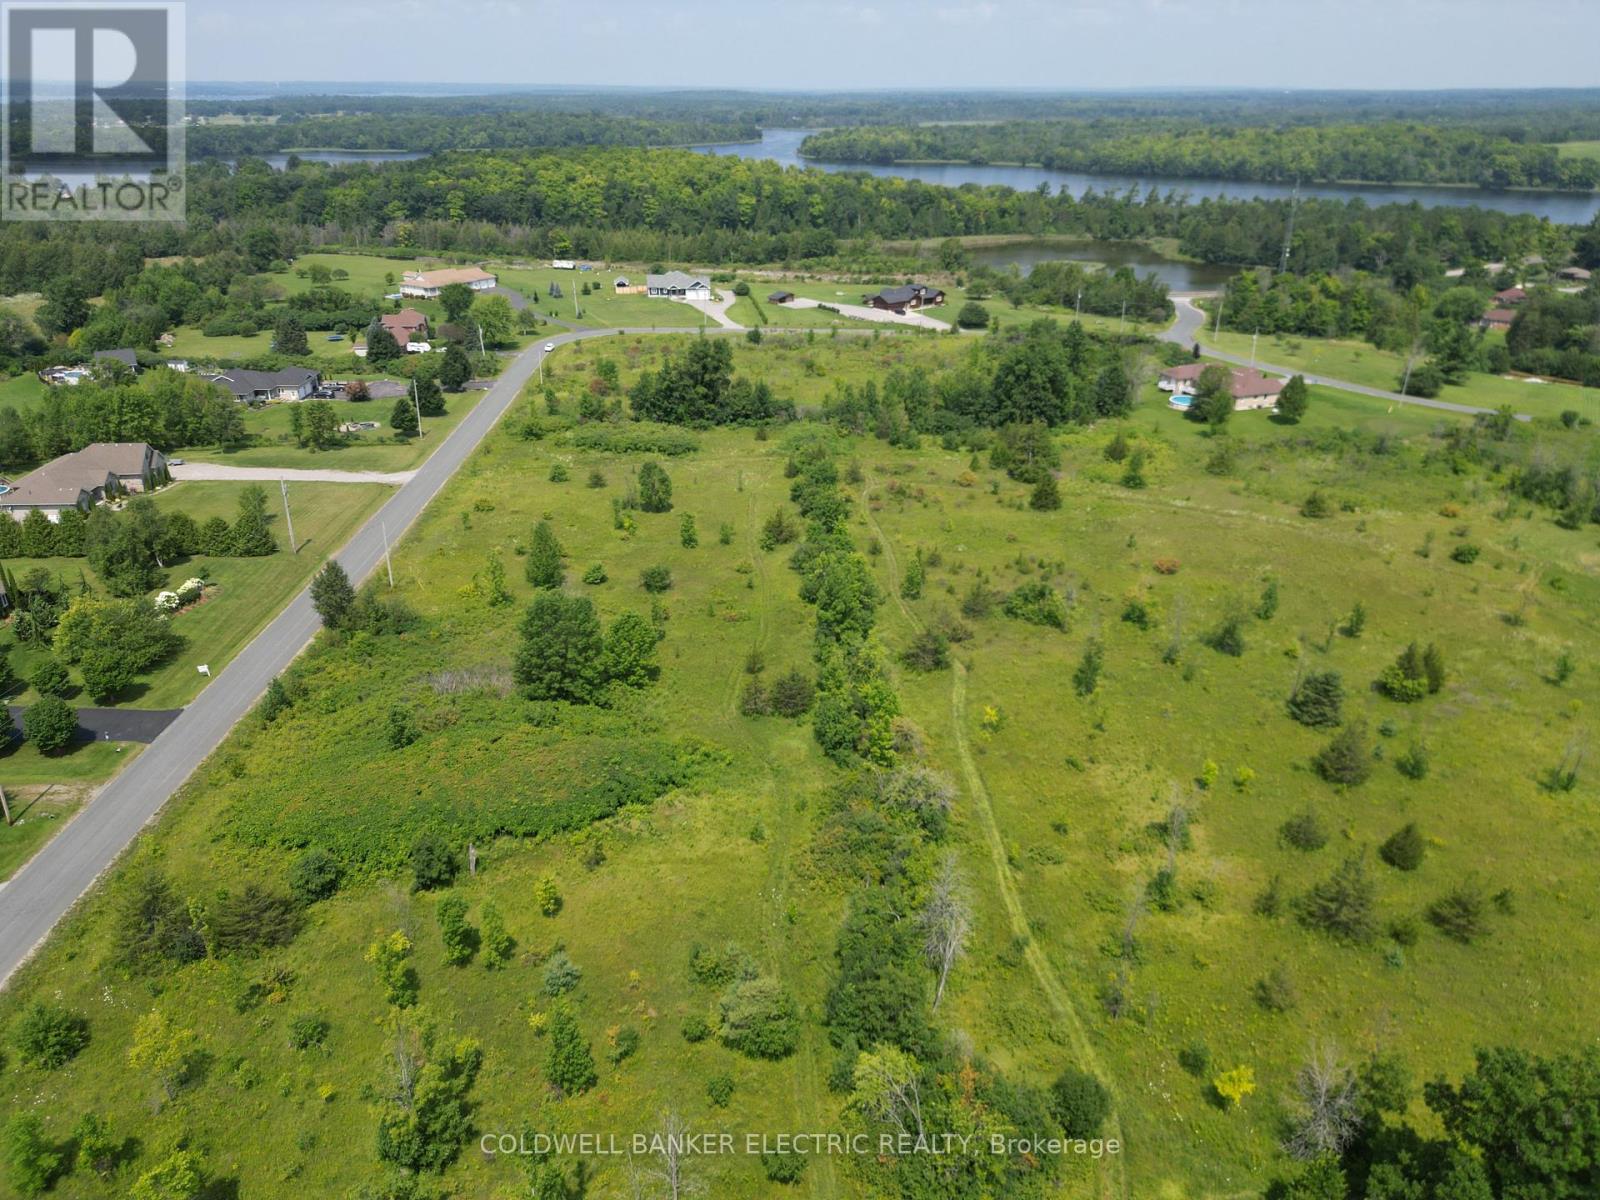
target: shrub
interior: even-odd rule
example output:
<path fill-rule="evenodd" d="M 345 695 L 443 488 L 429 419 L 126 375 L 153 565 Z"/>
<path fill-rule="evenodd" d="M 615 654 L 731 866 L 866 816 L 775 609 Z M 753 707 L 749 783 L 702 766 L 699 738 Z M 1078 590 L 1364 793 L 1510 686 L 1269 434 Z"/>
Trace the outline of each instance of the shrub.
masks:
<path fill-rule="evenodd" d="M 33 672 L 29 682 L 40 695 L 59 698 L 67 696 L 71 689 L 71 680 L 66 666 L 52 655 L 40 663 Z"/>
<path fill-rule="evenodd" d="M 1097 638 L 1090 638 L 1072 677 L 1075 691 L 1080 697 L 1086 697 L 1093 694 L 1097 687 L 1103 664 L 1104 654 L 1103 643 Z"/>
<path fill-rule="evenodd" d="M 1301 724 L 1315 728 L 1333 727 L 1340 723 L 1344 696 L 1341 676 L 1337 671 L 1312 672 L 1301 679 L 1287 702 L 1288 714 Z"/>
<path fill-rule="evenodd" d="M 1358 854 L 1347 857 L 1328 879 L 1314 885 L 1296 902 L 1297 913 L 1303 925 L 1323 931 L 1340 940 L 1359 944 L 1370 941 L 1376 932 L 1376 891 L 1367 871 L 1364 856 Z"/>
<path fill-rule="evenodd" d="M 5 1127 L 4 1148 L 9 1180 L 21 1196 L 33 1196 L 43 1193 L 55 1180 L 62 1166 L 63 1155 L 45 1138 L 42 1121 L 38 1115 L 30 1112 L 15 1112 Z"/>
<path fill-rule="evenodd" d="M 455 854 L 435 835 L 426 832 L 415 842 L 411 856 L 414 891 L 423 891 L 449 886 L 454 880 L 459 870 L 459 863 Z"/>
<path fill-rule="evenodd" d="M 1321 849 L 1328 842 L 1328 835 L 1322 823 L 1315 813 L 1309 809 L 1286 820 L 1280 827 L 1280 836 L 1283 842 L 1296 849 L 1309 852 Z"/>
<path fill-rule="evenodd" d="M 78 726 L 75 710 L 58 696 L 47 694 L 26 709 L 23 718 L 24 737 L 42 754 L 54 754 L 70 744 L 76 735 Z"/>
<path fill-rule="evenodd" d="M 237 890 L 223 894 L 211 908 L 208 918 L 213 949 L 218 955 L 232 953 L 249 954 L 265 948 L 287 945 L 299 931 L 301 920 L 300 909 L 289 896 L 269 890 L 256 882 L 249 882 Z"/>
<path fill-rule="evenodd" d="M 563 908 L 563 899 L 553 877 L 546 875 L 540 877 L 534 886 L 534 901 L 542 915 L 554 918 Z"/>
<path fill-rule="evenodd" d="M 672 510 L 672 487 L 670 479 L 664 469 L 651 459 L 640 466 L 638 478 L 638 499 L 640 510 L 649 513 L 662 513 Z"/>
<path fill-rule="evenodd" d="M 1255 982 L 1254 990 L 1255 999 L 1259 1007 L 1270 1013 L 1281 1014 L 1294 1008 L 1297 1002 L 1297 995 L 1291 978 L 1283 967 L 1279 966 Z"/>
<path fill-rule="evenodd" d="M 296 1017 L 290 1022 L 288 1032 L 290 1046 L 294 1049 L 301 1051 L 322 1045 L 331 1029 L 330 1023 L 324 1018 L 315 1014 L 305 1014 Z"/>
<path fill-rule="evenodd" d="M 1034 581 L 1020 585 L 1006 597 L 1003 608 L 1006 615 L 1033 624 L 1064 630 L 1067 624 L 1067 611 L 1064 602 L 1051 586 L 1042 582 Z M 974 616 L 982 614 L 967 613 Z"/>
<path fill-rule="evenodd" d="M 772 712 L 785 717 L 798 717 L 810 709 L 815 699 L 815 685 L 809 677 L 797 669 L 792 669 L 774 680 L 769 696 Z"/>
<path fill-rule="evenodd" d="M 642 588 L 653 595 L 663 593 L 673 587 L 673 579 L 671 571 L 667 566 L 658 564 L 650 567 L 641 572 L 640 580 Z"/>
<path fill-rule="evenodd" d="M 1479 939 L 1485 931 L 1485 905 L 1483 893 L 1474 883 L 1464 883 L 1455 887 L 1430 905 L 1427 911 L 1428 920 L 1444 935 L 1464 945 Z"/>
<path fill-rule="evenodd" d="M 589 1043 L 582 1035 L 574 1015 L 564 1004 L 556 1010 L 550 1022 L 546 1069 L 546 1079 L 563 1094 L 579 1094 L 593 1087 L 598 1080 Z"/>
<path fill-rule="evenodd" d="M 1478 559 L 1482 550 L 1475 544 L 1468 542 L 1461 542 L 1452 549 L 1450 556 L 1455 562 L 1465 565 L 1470 565 Z"/>
<path fill-rule="evenodd" d="M 608 1060 L 614 1064 L 619 1064 L 635 1054 L 641 1044 L 641 1036 L 638 1030 L 631 1026 L 624 1026 L 616 1032 L 607 1054 Z"/>
<path fill-rule="evenodd" d="M 1051 511 L 1060 510 L 1061 500 L 1058 483 L 1053 474 L 1047 471 L 1040 476 L 1033 488 L 1028 502 L 1034 511 Z"/>
<path fill-rule="evenodd" d="M 480 938 L 483 965 L 490 970 L 501 969 L 510 962 L 516 943 L 505 927 L 504 920 L 497 907 L 491 900 L 483 904 L 481 911 L 481 929 Z"/>
<path fill-rule="evenodd" d="M 1314 490 L 1302 503 L 1300 510 L 1302 516 L 1311 519 L 1323 519 L 1332 515 L 1333 506 L 1326 496 L 1319 490 Z"/>
<path fill-rule="evenodd" d="M 707 1094 L 714 1106 L 721 1108 L 727 1106 L 731 1100 L 735 1086 L 731 1075 L 720 1073 L 710 1077 L 707 1081 Z"/>
<path fill-rule="evenodd" d="M 931 630 L 924 630 L 917 635 L 901 655 L 901 660 L 907 668 L 921 672 L 929 672 L 946 668 L 950 664 L 948 640 L 943 635 Z"/>
<path fill-rule="evenodd" d="M 476 952 L 478 942 L 477 932 L 466 920 L 468 903 L 462 896 L 449 895 L 441 898 L 436 907 L 436 918 L 440 929 L 444 952 L 444 960 L 447 965 L 458 966 L 465 965 Z"/>
<path fill-rule="evenodd" d="M 734 983 L 723 995 L 720 1002 L 720 1037 L 725 1045 L 751 1057 L 779 1060 L 794 1051 L 799 1039 L 799 1014 L 793 998 L 776 979 L 758 977 Z"/>
<path fill-rule="evenodd" d="M 1253 1093 L 1257 1087 L 1253 1068 L 1249 1066 L 1239 1066 L 1216 1076 L 1212 1082 L 1213 1089 L 1227 1108 L 1237 1108 L 1247 1096 Z"/>
<path fill-rule="evenodd" d="M 985 306 L 978 302 L 968 300 L 957 313 L 957 324 L 963 329 L 979 329 L 986 328 L 990 321 L 990 315 Z"/>
<path fill-rule="evenodd" d="M 1093 1074 L 1070 1067 L 1065 1069 L 1051 1085 L 1048 1102 L 1050 1111 L 1069 1138 L 1091 1138 L 1097 1135 L 1110 1111 L 1112 1098 L 1104 1086 Z"/>
<path fill-rule="evenodd" d="M 1421 742 L 1413 742 L 1406 750 L 1396 757 L 1395 766 L 1402 775 L 1411 780 L 1422 780 L 1430 771 L 1430 754 Z"/>
<path fill-rule="evenodd" d="M 571 959 L 564 950 L 557 949 L 546 959 L 542 980 L 543 993 L 550 997 L 562 996 L 576 989 L 582 978 L 582 971 Z"/>
<path fill-rule="evenodd" d="M 1244 623 L 1242 616 L 1237 613 L 1230 613 L 1208 634 L 1205 640 L 1207 645 L 1217 652 L 1234 657 L 1241 657 L 1246 649 L 1243 631 Z"/>
<path fill-rule="evenodd" d="M 747 717 L 757 717 L 770 715 L 773 711 L 770 692 L 759 678 L 750 678 L 741 692 L 739 707 L 740 714 Z"/>
<path fill-rule="evenodd" d="M 1371 770 L 1371 759 L 1365 723 L 1355 722 L 1341 730 L 1312 760 L 1313 766 L 1319 776 L 1331 783 L 1346 785 L 1359 785 L 1369 778 Z"/>
<path fill-rule="evenodd" d="M 84 1017 L 63 1007 L 34 1001 L 14 1028 L 12 1041 L 24 1063 L 46 1069 L 56 1069 L 66 1064 L 87 1046 L 89 1039 L 89 1025 Z"/>
<path fill-rule="evenodd" d="M 760 1155 L 766 1177 L 769 1181 L 786 1185 L 798 1183 L 804 1175 L 807 1159 L 802 1152 L 791 1150 L 762 1151 Z"/>
<path fill-rule="evenodd" d="M 1197 1040 L 1190 1043 L 1178 1052 L 1178 1061 L 1181 1068 L 1193 1077 L 1202 1077 L 1209 1072 L 1212 1062 L 1211 1050 L 1204 1040 Z"/>
<path fill-rule="evenodd" d="M 704 1041 L 711 1034 L 710 1026 L 704 1016 L 695 1014 L 685 1018 L 682 1023 L 681 1030 L 684 1040 L 692 1044 Z"/>
<path fill-rule="evenodd" d="M 1403 871 L 1413 871 L 1421 865 L 1425 854 L 1425 843 L 1416 823 L 1407 823 L 1382 843 L 1379 850 L 1379 857 L 1389 865 Z"/>

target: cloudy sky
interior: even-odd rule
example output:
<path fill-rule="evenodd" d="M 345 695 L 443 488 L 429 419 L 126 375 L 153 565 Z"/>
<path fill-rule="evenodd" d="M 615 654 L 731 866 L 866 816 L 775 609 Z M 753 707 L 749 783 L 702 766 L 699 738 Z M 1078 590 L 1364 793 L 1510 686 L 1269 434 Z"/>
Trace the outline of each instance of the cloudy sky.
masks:
<path fill-rule="evenodd" d="M 1600 86 L 1600 2 L 1591 0 L 725 0 L 188 0 L 189 72 L 191 80 L 321 80 L 579 84 L 806 89 L 886 87 L 1019 87 L 1065 89 L 1170 85 L 1369 88 L 1378 87 Z"/>

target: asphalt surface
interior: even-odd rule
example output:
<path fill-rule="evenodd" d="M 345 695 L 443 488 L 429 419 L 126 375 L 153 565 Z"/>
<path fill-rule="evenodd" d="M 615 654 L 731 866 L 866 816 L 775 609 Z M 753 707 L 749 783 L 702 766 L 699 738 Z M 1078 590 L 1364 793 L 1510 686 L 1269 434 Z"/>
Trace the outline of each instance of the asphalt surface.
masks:
<path fill-rule="evenodd" d="M 76 710 L 78 725 L 77 741 L 102 740 L 150 744 L 180 716 L 182 709 L 158 710 L 84 707 Z M 21 706 L 7 706 L 14 726 L 20 735 L 25 708 Z"/>
<path fill-rule="evenodd" d="M 267 686 L 310 642 L 320 623 L 304 590 L 158 735 L 144 751 L 97 794 L 53 839 L 0 889 L 0 982 L 2 986 L 72 907 L 120 855 L 173 794 L 255 704 Z M 598 336 L 617 336 L 617 330 L 562 332 L 544 339 L 511 361 L 496 383 L 420 468 L 335 556 L 357 584 L 373 573 L 382 561 L 385 531 L 392 546 L 512 405 L 541 360 L 546 342 L 560 344 Z M 649 333 L 661 330 L 631 329 L 622 333 Z"/>
<path fill-rule="evenodd" d="M 1467 415 L 1492 413 L 1497 410 L 1426 397 L 1407 395 L 1361 385 L 1332 377 L 1298 371 L 1294 368 L 1276 365 L 1258 360 L 1253 365 L 1263 372 L 1288 376 L 1302 373 L 1308 383 L 1328 386 L 1388 401 Z M 1158 335 L 1161 339 L 1188 347 L 1196 343 L 1196 336 L 1206 319 L 1206 314 L 1185 297 L 1173 297 L 1178 316 L 1173 325 Z M 1243 366 L 1252 365 L 1249 358 L 1202 346 L 1202 354 L 1206 357 Z M 1525 414 L 1517 414 L 1517 419 L 1526 421 L 1532 418 Z"/>

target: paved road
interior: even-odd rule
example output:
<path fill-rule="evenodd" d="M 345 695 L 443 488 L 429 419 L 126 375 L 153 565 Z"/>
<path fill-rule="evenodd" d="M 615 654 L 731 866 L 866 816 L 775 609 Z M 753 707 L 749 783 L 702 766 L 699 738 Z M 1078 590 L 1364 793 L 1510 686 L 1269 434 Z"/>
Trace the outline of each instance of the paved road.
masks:
<path fill-rule="evenodd" d="M 1291 376 L 1297 373 L 1303 374 L 1307 382 L 1336 388 L 1393 402 L 1468 415 L 1492 413 L 1497 410 L 1437 399 L 1403 394 L 1370 387 L 1331 377 L 1298 371 L 1294 368 L 1258 361 L 1254 365 L 1263 372 Z M 1197 334 L 1206 320 L 1206 314 L 1192 303 L 1188 296 L 1173 296 L 1178 319 L 1158 336 L 1189 348 L 1195 344 Z M 1251 365 L 1249 358 L 1202 346 L 1202 352 L 1207 357 L 1240 365 Z M 1526 421 L 1532 419 L 1526 414 L 1517 414 L 1517 419 Z"/>
<path fill-rule="evenodd" d="M 411 481 L 417 471 L 372 472 L 331 469 L 304 469 L 238 466 L 216 463 L 187 462 L 176 466 L 168 466 L 173 479 L 179 481 L 239 481 L 276 482 L 283 480 L 292 482 L 370 483 L 402 485 Z"/>
<path fill-rule="evenodd" d="M 76 709 L 78 724 L 77 741 L 102 740 L 123 742 L 150 743 L 180 716 L 182 709 L 160 710 L 85 707 Z M 20 732 L 25 708 L 21 706 L 7 706 L 14 726 Z"/>
<path fill-rule="evenodd" d="M 0 986 L 22 964 L 56 924 L 116 859 L 173 794 L 256 702 L 272 678 L 280 674 L 311 640 L 320 624 L 304 590 L 268 625 L 142 753 L 106 786 L 0 890 Z M 381 562 L 385 529 L 391 542 L 399 538 L 511 406 L 543 357 L 543 340 L 512 361 L 497 382 L 432 455 L 336 556 L 354 582 L 364 580 Z M 617 330 L 565 332 L 546 339 L 558 344 L 596 336 L 616 336 Z M 661 331 L 629 328 L 628 334 Z"/>

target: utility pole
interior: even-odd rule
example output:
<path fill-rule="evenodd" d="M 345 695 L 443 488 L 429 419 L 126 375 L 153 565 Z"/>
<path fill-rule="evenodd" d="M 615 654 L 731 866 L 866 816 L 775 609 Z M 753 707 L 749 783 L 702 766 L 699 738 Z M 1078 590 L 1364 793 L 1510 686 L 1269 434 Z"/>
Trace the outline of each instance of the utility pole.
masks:
<path fill-rule="evenodd" d="M 480 344 L 480 355 L 486 355 L 486 352 L 481 323 L 477 327 Z"/>
<path fill-rule="evenodd" d="M 1081 319 L 1082 286 L 1080 286 L 1077 292 L 1076 303 L 1076 317 Z"/>
<path fill-rule="evenodd" d="M 1291 250 L 1291 245 L 1300 187 L 1300 180 L 1297 176 L 1286 227 L 1286 232 L 1280 261 L 1279 274 L 1286 273 Z"/>
<path fill-rule="evenodd" d="M 1214 334 L 1214 340 L 1220 336 L 1220 325 L 1222 317 L 1225 300 L 1225 291 L 1216 293 L 1216 316 Z"/>
<path fill-rule="evenodd" d="M 1119 337 L 1122 333 L 1126 318 L 1127 301 L 1124 297 L 1121 308 L 1121 315 L 1119 318 L 1119 326 L 1118 331 Z"/>
<path fill-rule="evenodd" d="M 1253 332 L 1252 339 L 1252 348 L 1251 353 L 1250 366 L 1254 369 L 1256 362 L 1256 356 L 1257 340 L 1259 336 L 1259 327 Z"/>
<path fill-rule="evenodd" d="M 284 506 L 289 539 L 291 544 L 291 553 L 297 553 L 298 548 L 294 531 L 286 480 L 280 477 L 280 487 Z"/>
<path fill-rule="evenodd" d="M 13 819 L 7 798 L 4 791 L 3 785 L 0 785 L 0 813 L 3 813 L 4 819 L 7 826 L 13 825 Z"/>
<path fill-rule="evenodd" d="M 384 549 L 384 557 L 390 589 L 394 587 L 392 564 L 389 545 L 386 532 L 386 524 L 380 520 L 380 529 L 382 534 Z"/>
<path fill-rule="evenodd" d="M 422 435 L 422 428 L 418 383 L 413 375 L 412 384 L 412 389 L 414 405 L 418 427 L 418 437 Z"/>

